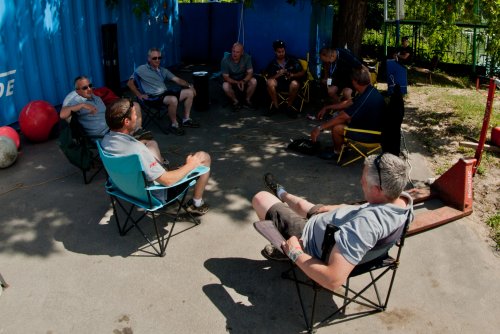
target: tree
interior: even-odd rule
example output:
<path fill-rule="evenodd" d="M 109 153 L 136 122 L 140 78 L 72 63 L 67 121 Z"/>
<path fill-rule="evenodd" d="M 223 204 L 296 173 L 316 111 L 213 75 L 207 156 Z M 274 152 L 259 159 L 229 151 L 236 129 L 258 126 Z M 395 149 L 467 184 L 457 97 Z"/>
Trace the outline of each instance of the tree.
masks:
<path fill-rule="evenodd" d="M 368 0 L 338 0 L 338 14 L 334 21 L 332 45 L 336 47 L 342 47 L 347 46 L 356 55 L 358 55 L 361 47 L 361 44 L 366 22 L 366 16 L 368 8 Z"/>

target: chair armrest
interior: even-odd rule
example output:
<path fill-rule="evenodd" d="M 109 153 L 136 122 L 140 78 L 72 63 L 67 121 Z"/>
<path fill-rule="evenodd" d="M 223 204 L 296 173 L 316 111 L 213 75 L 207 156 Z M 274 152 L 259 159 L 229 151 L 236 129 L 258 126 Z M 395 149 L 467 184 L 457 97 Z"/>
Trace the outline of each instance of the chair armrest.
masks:
<path fill-rule="evenodd" d="M 153 190 L 166 189 L 178 186 L 178 185 L 183 184 L 196 178 L 210 171 L 210 168 L 202 165 L 197 167 L 191 171 L 184 177 L 175 183 L 169 186 L 162 185 L 155 182 L 155 184 L 150 186 L 146 186 L 146 190 Z"/>
<path fill-rule="evenodd" d="M 376 135 L 381 135 L 381 131 L 369 130 L 360 129 L 345 127 L 344 130 L 344 134 L 345 134 L 350 131 L 350 132 L 363 133 L 371 134 Z"/>

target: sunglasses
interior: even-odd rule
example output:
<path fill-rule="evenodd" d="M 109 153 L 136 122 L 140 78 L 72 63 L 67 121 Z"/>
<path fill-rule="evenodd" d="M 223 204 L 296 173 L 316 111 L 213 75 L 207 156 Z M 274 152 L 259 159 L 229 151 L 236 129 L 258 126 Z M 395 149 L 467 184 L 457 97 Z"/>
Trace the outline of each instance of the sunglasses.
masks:
<path fill-rule="evenodd" d="M 124 121 L 126 118 L 130 118 L 131 112 L 132 109 L 134 105 L 132 100 L 129 100 L 129 107 L 125 113 L 120 117 L 120 123 Z"/>
<path fill-rule="evenodd" d="M 380 162 L 381 164 L 381 159 L 384 153 L 381 153 L 375 158 L 374 163 L 377 169 L 378 174 L 379 178 L 379 186 L 382 191 L 382 184 L 381 171 Z"/>
<path fill-rule="evenodd" d="M 159 57 L 152 57 L 151 59 L 155 61 L 157 60 L 161 60 L 162 58 L 162 56 L 157 56 Z"/>
<path fill-rule="evenodd" d="M 93 85 L 91 84 L 90 84 L 89 85 L 81 87 L 82 88 L 78 88 L 78 90 L 83 90 L 92 89 Z"/>

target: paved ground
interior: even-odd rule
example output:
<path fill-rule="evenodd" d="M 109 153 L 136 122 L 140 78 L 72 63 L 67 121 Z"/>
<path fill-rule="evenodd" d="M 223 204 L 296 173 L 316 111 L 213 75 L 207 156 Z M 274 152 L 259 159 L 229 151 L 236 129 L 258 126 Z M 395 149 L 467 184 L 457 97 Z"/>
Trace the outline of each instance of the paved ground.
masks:
<path fill-rule="evenodd" d="M 103 188 L 104 176 L 100 175 L 90 185 L 84 185 L 77 169 L 68 163 L 54 140 L 41 144 L 24 143 L 21 154 L 13 167 L 0 171 L 0 200 L 2 212 L 0 223 L 0 272 L 11 286 L 0 297 L 0 333 L 297 333 L 303 331 L 303 322 L 293 284 L 280 278 L 281 271 L 287 268 L 286 264 L 268 262 L 259 254 L 266 241 L 255 232 L 251 223 L 257 219 L 251 209 L 251 195 L 263 188 L 262 174 L 272 170 L 291 191 L 301 194 L 315 202 L 335 202 L 361 200 L 359 181 L 361 163 L 342 168 L 316 158 L 297 155 L 284 150 L 288 139 L 308 133 L 312 124 L 303 119 L 291 120 L 281 114 L 271 119 L 261 117 L 259 110 L 234 113 L 214 101 L 210 111 L 193 113 L 203 124 L 202 129 L 189 129 L 185 137 L 156 133 L 156 137 L 169 159 L 181 164 L 186 153 L 199 149 L 208 150 L 213 156 L 212 177 L 206 199 L 213 209 L 202 219 L 202 224 L 172 237 L 165 258 L 148 257 L 136 250 L 143 245 L 143 238 L 134 230 L 124 237 L 118 235 L 108 200 Z M 500 261 L 470 225 L 471 221 L 467 218 L 409 238 L 405 249 L 387 312 L 318 329 L 318 333 L 381 333 L 497 333 L 500 326 L 498 311 L 500 307 L 499 289 Z M 410 140 L 412 176 L 418 186 L 431 175 L 425 164 L 425 157 L 414 149 L 417 145 Z M 320 315 L 334 303 L 322 297 Z M 176 232 L 191 226 L 186 223 L 178 223 Z M 361 309 L 351 306 L 351 313 Z"/>

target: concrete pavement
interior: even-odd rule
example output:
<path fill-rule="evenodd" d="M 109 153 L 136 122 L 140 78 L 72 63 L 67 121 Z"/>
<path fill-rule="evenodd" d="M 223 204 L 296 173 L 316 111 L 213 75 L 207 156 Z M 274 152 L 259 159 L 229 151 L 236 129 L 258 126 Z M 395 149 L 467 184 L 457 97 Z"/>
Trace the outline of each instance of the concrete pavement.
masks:
<path fill-rule="evenodd" d="M 342 168 L 330 162 L 285 151 L 288 140 L 308 133 L 314 124 L 304 119 L 291 120 L 282 115 L 264 119 L 259 111 L 244 110 L 236 114 L 214 102 L 209 111 L 192 113 L 204 125 L 199 129 L 187 129 L 186 136 L 163 135 L 154 127 L 156 139 L 171 162 L 181 164 L 187 153 L 201 149 L 211 152 L 213 162 L 211 178 L 206 198 L 212 210 L 202 218 L 202 224 L 172 237 L 165 258 L 149 257 L 136 250 L 144 243 L 141 235 L 134 230 L 124 237 L 119 236 L 112 215 L 112 211 L 103 187 L 104 175 L 100 174 L 90 185 L 84 185 L 78 170 L 67 162 L 54 140 L 40 144 L 23 143 L 22 152 L 14 166 L 0 171 L 0 272 L 11 286 L 0 296 L 0 333 L 300 333 L 304 326 L 294 286 L 279 277 L 288 264 L 267 262 L 259 253 L 267 242 L 251 227 L 256 218 L 251 208 L 252 195 L 263 188 L 262 175 L 269 170 L 275 173 L 291 192 L 303 195 L 314 202 L 335 203 L 362 199 L 359 181 L 362 163 Z M 500 327 L 500 319 L 497 315 L 500 308 L 500 261 L 472 227 L 469 217 L 409 238 L 403 251 L 401 264 L 387 311 L 355 320 L 343 322 L 319 329 L 317 333 L 381 333 L 496 333 Z M 425 164 L 425 153 L 417 150 L 419 145 L 407 134 L 413 179 L 418 186 L 432 176 Z M 320 314 L 334 303 L 322 296 Z M 177 233 L 191 226 L 186 223 L 177 223 Z M 328 134 L 322 134 L 321 141 L 328 143 Z M 358 306 L 352 306 L 347 310 L 358 311 Z"/>

